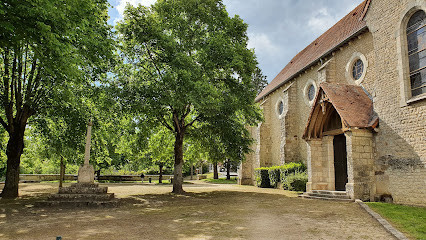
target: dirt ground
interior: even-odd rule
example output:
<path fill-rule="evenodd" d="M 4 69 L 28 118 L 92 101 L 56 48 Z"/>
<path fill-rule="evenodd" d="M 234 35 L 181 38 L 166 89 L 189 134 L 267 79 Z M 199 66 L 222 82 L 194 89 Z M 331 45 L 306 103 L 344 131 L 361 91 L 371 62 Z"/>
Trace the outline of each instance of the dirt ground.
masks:
<path fill-rule="evenodd" d="M 394 239 L 382 227 L 356 204 L 303 199 L 297 198 L 295 194 L 278 189 L 262 189 L 249 186 L 206 184 L 194 180 L 193 184 L 185 184 L 184 188 L 189 194 L 181 196 L 171 194 L 171 185 L 154 185 L 137 183 L 131 184 L 101 184 L 109 187 L 109 192 L 113 192 L 120 201 L 120 206 L 115 208 L 83 208 L 33 207 L 34 202 L 44 199 L 48 194 L 57 192 L 57 183 L 25 183 L 20 185 L 20 198 L 16 200 L 0 200 L 0 239 L 53 240 L 58 236 L 62 236 L 63 240 L 80 239 L 246 239 L 387 239 Z"/>

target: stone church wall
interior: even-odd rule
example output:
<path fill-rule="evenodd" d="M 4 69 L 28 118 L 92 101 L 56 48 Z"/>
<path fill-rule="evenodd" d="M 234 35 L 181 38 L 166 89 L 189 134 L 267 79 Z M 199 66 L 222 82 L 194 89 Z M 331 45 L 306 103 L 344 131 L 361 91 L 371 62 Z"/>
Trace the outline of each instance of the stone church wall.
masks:
<path fill-rule="evenodd" d="M 402 44 L 401 39 L 406 38 L 405 33 L 400 31 L 405 14 L 414 8 L 422 8 L 426 11 L 426 2 L 417 0 L 373 0 L 366 18 L 368 26 L 373 35 L 373 41 L 375 56 L 375 82 L 373 86 L 374 108 L 380 118 L 379 132 L 376 134 L 375 141 L 376 177 L 376 199 L 390 194 L 396 203 L 426 205 L 426 176 L 425 172 L 426 158 L 426 99 L 415 102 L 409 103 L 403 98 L 402 81 L 407 81 L 407 76 L 403 76 L 402 69 L 407 66 L 406 62 L 401 61 L 403 52 L 406 45 Z"/>
<path fill-rule="evenodd" d="M 402 82 L 407 80 L 402 71 L 407 63 L 400 57 L 405 46 L 402 40 L 401 25 L 403 25 L 404 15 L 414 7 L 426 10 L 426 0 L 372 0 L 370 7 L 365 18 L 367 22 L 368 30 L 341 47 L 269 95 L 261 101 L 265 120 L 260 127 L 252 129 L 253 135 L 259 141 L 256 145 L 255 150 L 248 158 L 252 159 L 251 173 L 247 175 L 253 176 L 253 167 L 280 165 L 285 162 L 298 161 L 307 162 L 308 147 L 306 141 L 302 137 L 310 113 L 311 107 L 307 102 L 304 90 L 308 82 L 313 82 L 318 86 L 323 81 L 346 84 L 360 84 L 366 91 L 373 101 L 374 109 L 380 118 L 379 125 L 372 135 L 372 153 L 374 173 L 370 195 L 377 199 L 392 196 L 394 202 L 419 205 L 426 205 L 426 173 L 426 99 L 408 103 L 404 94 Z M 355 83 L 348 74 L 348 64 L 354 56 L 365 56 L 367 68 L 364 78 L 361 83 Z M 277 113 L 277 103 L 281 98 L 284 103 L 284 115 L 280 118 Z"/>

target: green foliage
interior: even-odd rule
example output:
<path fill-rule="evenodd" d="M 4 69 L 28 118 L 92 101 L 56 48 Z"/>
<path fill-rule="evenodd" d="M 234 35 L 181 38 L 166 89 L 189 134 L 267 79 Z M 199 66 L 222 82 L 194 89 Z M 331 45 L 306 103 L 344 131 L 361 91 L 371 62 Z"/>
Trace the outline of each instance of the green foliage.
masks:
<path fill-rule="evenodd" d="M 255 175 L 258 188 L 259 187 L 277 187 L 278 183 L 281 182 L 283 183 L 288 181 L 287 179 L 291 174 L 295 174 L 299 177 L 298 173 L 302 173 L 306 171 L 306 166 L 301 162 L 297 163 L 291 162 L 292 163 L 287 163 L 281 166 L 266 167 L 260 168 L 255 168 Z"/>
<path fill-rule="evenodd" d="M 276 166 L 268 168 L 268 172 L 271 186 L 275 188 L 276 188 L 278 184 L 281 180 L 280 175 L 280 171 L 282 168 L 282 166 Z"/>
<path fill-rule="evenodd" d="M 254 102 L 259 84 L 253 83 L 257 62 L 253 51 L 248 49 L 247 25 L 237 16 L 230 18 L 221 0 L 179 0 L 173 1 L 161 0 L 149 8 L 140 5 L 137 7 L 127 6 L 123 22 L 118 22 L 117 29 L 120 34 L 122 64 L 114 71 L 119 80 L 114 84 L 125 109 L 136 114 L 145 114 L 148 121 L 163 125 L 172 132 L 178 141 L 175 141 L 175 164 L 179 165 L 183 164 L 183 144 L 185 135 L 198 140 L 201 132 L 210 133 L 221 143 L 219 152 L 234 156 L 232 159 L 242 158 L 248 150 L 252 139 L 245 126 L 255 124 L 261 120 L 261 111 Z"/>
<path fill-rule="evenodd" d="M 235 184 L 237 183 L 237 179 L 236 178 L 228 180 L 226 179 L 218 179 L 206 178 L 208 179 L 203 179 L 202 181 L 215 184 Z"/>
<path fill-rule="evenodd" d="M 265 168 L 256 168 L 255 171 L 255 175 L 257 186 L 263 188 L 270 188 L 274 186 L 271 186 L 269 176 L 269 168 L 263 167 Z"/>
<path fill-rule="evenodd" d="M 103 172 L 104 175 L 133 175 L 140 176 L 142 173 L 147 174 L 143 172 L 145 171 L 134 171 L 122 169 L 117 170 L 112 167 L 105 169 Z"/>
<path fill-rule="evenodd" d="M 366 203 L 368 206 L 385 218 L 393 225 L 401 231 L 416 239 L 426 239 L 426 207 L 421 207 L 407 206 L 394 204 L 384 203 L 372 202 L 370 203 Z"/>
<path fill-rule="evenodd" d="M 296 191 L 301 191 L 305 192 L 306 190 L 306 184 L 308 181 L 308 177 L 306 172 L 296 172 L 292 173 L 288 174 L 290 175 L 286 175 L 285 179 L 283 179 L 283 187 L 285 190 Z"/>
<path fill-rule="evenodd" d="M 2 78 L 0 82 L 1 98 L 0 125 L 9 133 L 9 142 L 7 152 L 9 164 L 7 169 L 9 178 L 6 182 L 2 196 L 9 198 L 17 197 L 18 192 L 17 175 L 24 146 L 23 141 L 27 124 L 34 120 L 46 120 L 50 117 L 60 115 L 71 110 L 71 117 L 79 116 L 73 113 L 73 105 L 66 101 L 75 96 L 73 92 L 99 83 L 101 78 L 105 76 L 112 63 L 114 45 L 111 28 L 107 23 L 108 17 L 107 13 L 109 4 L 106 0 L 18 0 L 3 0 L 0 5 L 0 74 Z M 45 124 L 47 130 L 51 124 L 60 127 L 54 135 L 59 144 L 55 145 L 57 157 L 68 150 L 63 144 L 70 146 L 66 139 L 60 138 L 64 134 L 59 130 L 63 122 L 53 118 L 50 123 Z"/>
<path fill-rule="evenodd" d="M 291 163 L 287 163 L 281 167 L 280 168 L 280 172 L 281 182 L 285 182 L 287 176 L 293 173 L 303 172 L 307 170 L 306 166 L 304 163 L 300 162 L 289 162 Z"/>
<path fill-rule="evenodd" d="M 0 128 L 0 181 L 4 181 L 5 179 L 6 173 L 7 157 L 5 153 L 5 151 L 8 139 L 7 133 L 4 129 Z"/>
<path fill-rule="evenodd" d="M 255 72 L 253 74 L 253 81 L 256 87 L 258 95 L 264 88 L 268 83 L 267 79 L 266 79 L 267 77 L 263 75 L 260 69 L 261 68 L 256 68 Z"/>
<path fill-rule="evenodd" d="M 158 128 L 154 129 L 149 137 L 147 149 L 146 147 L 145 151 L 141 154 L 145 154 L 146 158 L 149 162 L 148 165 L 154 166 L 173 167 L 174 147 L 174 138 L 173 134 L 164 127 L 160 125 Z"/>

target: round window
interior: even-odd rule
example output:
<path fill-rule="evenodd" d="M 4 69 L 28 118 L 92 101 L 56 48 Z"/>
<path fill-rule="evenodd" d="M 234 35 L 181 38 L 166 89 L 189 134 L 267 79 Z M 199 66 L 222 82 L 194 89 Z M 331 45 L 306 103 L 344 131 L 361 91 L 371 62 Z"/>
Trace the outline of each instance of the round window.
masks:
<path fill-rule="evenodd" d="M 308 93 L 307 94 L 309 101 L 312 101 L 314 99 L 315 95 L 315 86 L 312 84 L 311 84 L 308 89 Z"/>
<path fill-rule="evenodd" d="M 362 60 L 360 59 L 358 59 L 354 64 L 352 68 L 352 75 L 354 79 L 355 80 L 359 80 L 361 77 L 363 73 L 364 68 L 364 64 Z"/>
<path fill-rule="evenodd" d="M 278 105 L 278 111 L 279 115 L 282 115 L 284 109 L 284 105 L 282 101 L 280 101 Z"/>

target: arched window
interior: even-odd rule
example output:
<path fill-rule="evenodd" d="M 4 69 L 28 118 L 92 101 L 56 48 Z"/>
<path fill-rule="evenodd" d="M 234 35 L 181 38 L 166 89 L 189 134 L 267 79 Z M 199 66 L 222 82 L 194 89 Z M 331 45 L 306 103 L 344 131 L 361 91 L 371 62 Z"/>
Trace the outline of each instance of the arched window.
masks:
<path fill-rule="evenodd" d="M 412 15 L 408 22 L 406 31 L 407 35 L 408 51 L 410 77 L 411 89 L 411 93 L 412 97 L 426 93 L 426 31 L 426 15 L 423 10 L 419 10 Z"/>

